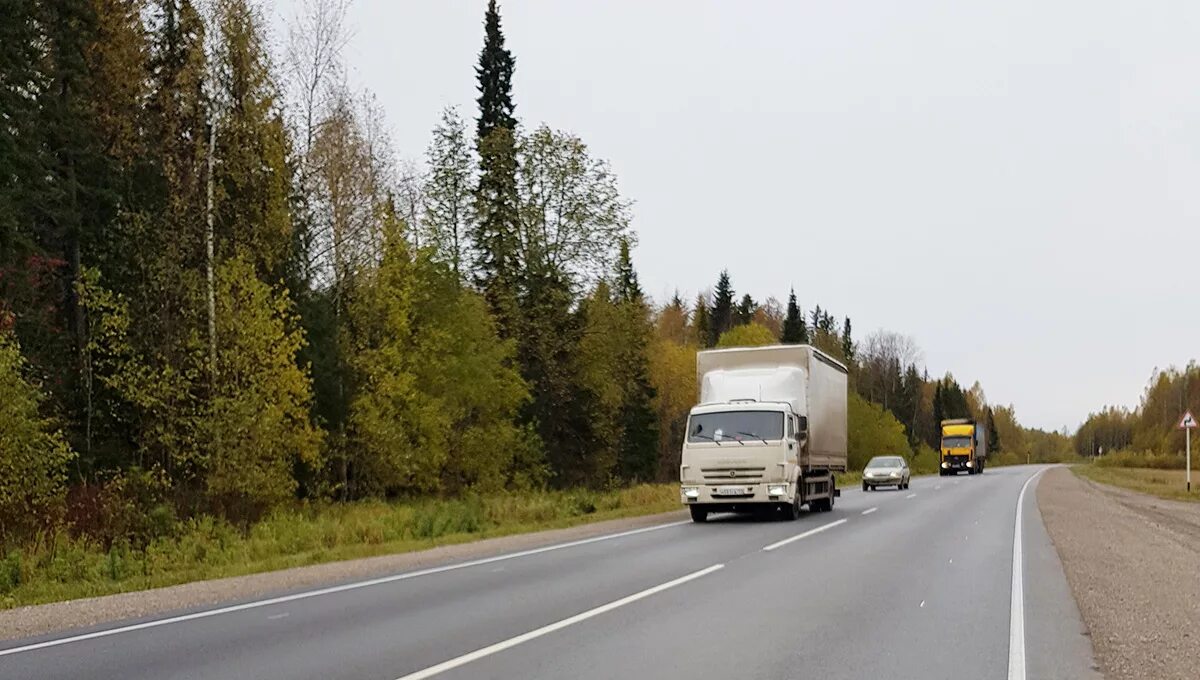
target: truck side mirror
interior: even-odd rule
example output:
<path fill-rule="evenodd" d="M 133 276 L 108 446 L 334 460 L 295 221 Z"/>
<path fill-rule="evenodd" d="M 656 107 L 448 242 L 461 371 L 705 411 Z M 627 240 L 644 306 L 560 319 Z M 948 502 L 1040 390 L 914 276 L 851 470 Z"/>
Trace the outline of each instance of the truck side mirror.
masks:
<path fill-rule="evenodd" d="M 798 416 L 798 430 L 803 433 L 807 432 L 808 428 L 808 421 L 807 416 Z"/>

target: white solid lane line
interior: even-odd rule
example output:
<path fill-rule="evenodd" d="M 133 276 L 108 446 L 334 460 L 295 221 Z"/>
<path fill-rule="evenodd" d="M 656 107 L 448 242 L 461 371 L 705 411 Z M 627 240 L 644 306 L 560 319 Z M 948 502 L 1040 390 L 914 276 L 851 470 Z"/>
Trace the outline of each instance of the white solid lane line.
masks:
<path fill-rule="evenodd" d="M 866 510 L 862 511 L 861 515 L 867 515 L 877 511 L 878 507 L 873 507 Z"/>
<path fill-rule="evenodd" d="M 491 557 L 325 588 L 162 619 L 51 640 L 23 646 L 0 650 L 0 657 L 130 632 L 300 600 L 420 577 L 534 555 L 683 525 L 691 524 L 690 520 L 670 523 L 548 546 Z"/>
<path fill-rule="evenodd" d="M 813 535 L 845 523 L 848 519 L 842 519 L 824 525 L 766 546 L 761 550 L 769 552 L 793 542 Z"/>
<path fill-rule="evenodd" d="M 1038 469 L 1023 485 L 1017 501 L 1013 544 L 1010 613 L 1010 630 L 1008 676 L 1009 680 L 1025 680 L 1026 675 L 1025 635 L 1024 630 L 1023 556 L 1022 549 L 1022 521 L 1024 497 L 1029 486 L 1043 471 Z"/>
<path fill-rule="evenodd" d="M 403 676 L 397 680 L 423 680 L 513 647 L 637 601 L 682 584 L 699 578 L 723 568 L 724 564 L 717 564 L 634 594 L 534 630 L 416 672 Z"/>

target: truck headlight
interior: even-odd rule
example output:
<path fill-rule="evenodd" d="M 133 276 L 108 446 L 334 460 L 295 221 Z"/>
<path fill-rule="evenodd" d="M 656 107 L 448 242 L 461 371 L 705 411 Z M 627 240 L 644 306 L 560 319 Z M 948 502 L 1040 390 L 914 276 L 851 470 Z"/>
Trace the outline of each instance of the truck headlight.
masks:
<path fill-rule="evenodd" d="M 942 468 L 947 469 L 949 468 L 949 463 L 947 462 L 942 462 L 941 465 Z"/>
<path fill-rule="evenodd" d="M 682 491 L 684 496 L 688 498 L 698 498 L 700 494 L 699 493 L 699 489 L 696 487 L 683 487 Z"/>
<path fill-rule="evenodd" d="M 967 461 L 967 464 L 966 462 L 967 467 L 973 467 L 973 461 Z"/>
<path fill-rule="evenodd" d="M 781 496 L 786 494 L 787 485 L 768 485 L 768 496 Z"/>

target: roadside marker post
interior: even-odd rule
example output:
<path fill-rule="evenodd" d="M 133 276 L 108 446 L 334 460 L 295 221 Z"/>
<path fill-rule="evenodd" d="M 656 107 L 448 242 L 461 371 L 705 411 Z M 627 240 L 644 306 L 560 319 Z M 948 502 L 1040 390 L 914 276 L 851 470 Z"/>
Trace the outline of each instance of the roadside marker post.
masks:
<path fill-rule="evenodd" d="M 1186 491 L 1190 493 L 1190 474 L 1191 470 L 1190 457 L 1190 434 L 1191 430 L 1197 428 L 1198 424 L 1196 419 L 1188 410 L 1184 415 L 1178 427 L 1185 430 L 1186 452 L 1186 460 L 1185 464 L 1186 472 L 1185 476 L 1186 480 Z"/>

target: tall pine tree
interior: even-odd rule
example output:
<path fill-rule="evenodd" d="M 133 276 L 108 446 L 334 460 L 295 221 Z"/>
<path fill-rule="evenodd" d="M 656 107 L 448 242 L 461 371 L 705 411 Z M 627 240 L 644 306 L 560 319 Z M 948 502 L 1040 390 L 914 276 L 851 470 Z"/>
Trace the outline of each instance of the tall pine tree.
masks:
<path fill-rule="evenodd" d="M 719 338 L 734 325 L 734 292 L 731 285 L 728 270 L 723 270 L 719 277 L 710 312 L 707 347 L 715 346 Z"/>
<path fill-rule="evenodd" d="M 622 239 L 617 267 L 617 309 L 626 337 L 622 345 L 620 366 L 613 367 L 624 371 L 626 375 L 619 417 L 621 437 L 617 458 L 618 475 L 625 480 L 646 482 L 654 478 L 657 466 L 657 447 L 659 432 L 654 403 L 657 394 L 650 380 L 649 354 L 652 337 L 652 326 L 650 309 L 645 300 L 630 255 L 628 239 Z"/>
<path fill-rule="evenodd" d="M 511 91 L 515 60 L 505 45 L 496 0 L 490 0 L 485 16 L 485 40 L 476 69 L 479 111 L 476 143 L 480 158 L 480 171 L 475 199 L 476 220 L 472 236 L 476 253 L 475 270 L 476 282 L 495 314 L 502 337 L 513 336 L 520 279 L 518 272 L 517 247 L 519 199 L 517 187 L 516 123 Z"/>
<path fill-rule="evenodd" d="M 851 334 L 851 319 L 847 316 L 844 320 L 841 337 L 842 343 L 842 351 L 844 359 L 848 362 L 852 361 L 854 357 L 854 345 Z"/>
<path fill-rule="evenodd" d="M 803 314 L 799 308 L 794 290 L 792 289 L 789 295 L 786 314 L 783 326 L 781 342 L 785 344 L 801 344 L 808 342 L 808 333 Z"/>
<path fill-rule="evenodd" d="M 219 259 L 240 255 L 250 259 L 261 277 L 272 284 L 283 280 L 293 264 L 294 249 L 291 207 L 291 170 L 288 163 L 289 146 L 261 15 L 247 0 L 219 0 L 217 8 L 217 44 L 214 68 L 216 75 L 216 105 L 219 109 L 216 136 L 216 248 Z"/>

